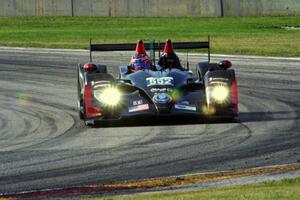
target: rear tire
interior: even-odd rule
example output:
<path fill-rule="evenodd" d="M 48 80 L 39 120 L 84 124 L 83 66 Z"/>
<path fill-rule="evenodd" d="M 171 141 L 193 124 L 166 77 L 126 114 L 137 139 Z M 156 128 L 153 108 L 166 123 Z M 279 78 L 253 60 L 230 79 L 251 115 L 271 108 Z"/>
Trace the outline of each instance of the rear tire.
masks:
<path fill-rule="evenodd" d="M 84 113 L 81 112 L 81 110 L 79 110 L 79 118 L 82 120 L 85 118 Z"/>

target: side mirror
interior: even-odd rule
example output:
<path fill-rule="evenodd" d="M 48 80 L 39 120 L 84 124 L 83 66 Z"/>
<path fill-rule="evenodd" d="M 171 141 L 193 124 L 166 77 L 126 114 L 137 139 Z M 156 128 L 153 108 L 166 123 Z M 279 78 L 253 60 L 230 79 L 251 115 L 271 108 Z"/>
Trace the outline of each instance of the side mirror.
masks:
<path fill-rule="evenodd" d="M 227 60 L 223 60 L 219 62 L 218 61 L 218 66 L 223 69 L 225 69 L 225 70 L 230 68 L 232 65 L 231 61 Z"/>

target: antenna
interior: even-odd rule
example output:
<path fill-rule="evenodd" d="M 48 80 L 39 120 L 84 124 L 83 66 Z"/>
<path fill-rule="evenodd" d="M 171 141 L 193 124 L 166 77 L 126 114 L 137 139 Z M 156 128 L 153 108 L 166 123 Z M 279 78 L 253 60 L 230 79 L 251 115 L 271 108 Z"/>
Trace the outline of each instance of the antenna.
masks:
<path fill-rule="evenodd" d="M 92 46 L 92 39 L 90 37 L 90 63 L 92 63 L 92 48 L 91 50 Z"/>
<path fill-rule="evenodd" d="M 186 62 L 187 71 L 189 71 L 189 60 L 188 53 L 189 51 L 187 49 L 187 56 L 186 54 L 187 64 Z"/>
<path fill-rule="evenodd" d="M 211 55 L 210 44 L 210 35 L 208 35 L 208 62 L 209 64 L 211 60 L 211 56 L 210 53 Z"/>
<path fill-rule="evenodd" d="M 159 49 L 158 54 L 159 59 L 161 55 L 160 54 L 160 41 L 158 41 L 158 51 Z"/>
<path fill-rule="evenodd" d="M 156 54 L 155 49 L 155 40 L 153 40 L 153 66 L 155 66 L 156 61 L 156 57 L 155 52 Z"/>

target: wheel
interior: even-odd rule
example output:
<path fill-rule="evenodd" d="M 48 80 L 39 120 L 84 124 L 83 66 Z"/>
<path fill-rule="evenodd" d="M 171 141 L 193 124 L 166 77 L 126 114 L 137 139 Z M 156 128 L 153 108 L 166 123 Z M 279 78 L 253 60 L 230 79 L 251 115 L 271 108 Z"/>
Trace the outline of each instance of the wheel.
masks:
<path fill-rule="evenodd" d="M 84 111 L 85 113 L 84 109 L 83 100 L 82 98 L 79 98 L 77 102 L 78 108 L 77 107 L 78 111 L 78 114 L 80 119 L 83 120 L 85 118 L 85 114 Z"/>
<path fill-rule="evenodd" d="M 80 83 L 79 72 L 81 65 L 82 64 L 78 64 L 77 71 L 77 88 L 78 98 L 77 105 L 79 118 L 83 120 L 84 118 L 84 109 L 82 96 L 81 91 L 81 87 Z"/>
<path fill-rule="evenodd" d="M 86 120 L 84 121 L 86 126 L 94 126 L 95 125 L 95 121 L 93 120 Z"/>
<path fill-rule="evenodd" d="M 78 111 L 79 117 L 82 121 L 84 118 L 84 114 L 81 110 L 80 107 Z"/>

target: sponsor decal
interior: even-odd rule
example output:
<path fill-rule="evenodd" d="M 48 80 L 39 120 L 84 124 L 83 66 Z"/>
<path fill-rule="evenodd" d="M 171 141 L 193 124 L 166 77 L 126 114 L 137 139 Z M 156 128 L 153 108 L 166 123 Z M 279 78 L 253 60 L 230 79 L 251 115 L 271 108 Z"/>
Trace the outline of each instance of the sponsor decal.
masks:
<path fill-rule="evenodd" d="M 174 90 L 171 88 L 152 88 L 151 87 L 150 92 L 155 93 L 170 93 Z"/>
<path fill-rule="evenodd" d="M 177 104 L 184 105 L 189 105 L 190 104 L 189 101 L 182 101 Z"/>
<path fill-rule="evenodd" d="M 94 90 L 95 89 L 99 89 L 111 86 L 111 82 L 109 81 L 91 81 L 90 83 Z"/>
<path fill-rule="evenodd" d="M 228 85 L 228 83 L 229 79 L 225 78 L 214 78 L 210 77 L 208 81 L 210 85 L 216 84 L 221 85 Z"/>
<path fill-rule="evenodd" d="M 171 96 L 166 93 L 159 93 L 153 96 L 153 98 L 154 102 L 163 104 L 166 103 L 170 102 L 172 100 Z"/>
<path fill-rule="evenodd" d="M 222 81 L 220 82 L 224 81 L 228 81 L 230 79 L 226 78 L 217 78 L 211 77 L 210 76 L 209 81 Z"/>
<path fill-rule="evenodd" d="M 109 81 L 92 81 L 90 82 L 92 86 L 95 85 L 111 85 L 111 82 Z"/>
<path fill-rule="evenodd" d="M 132 102 L 133 106 L 135 106 L 143 104 L 143 100 L 135 100 Z"/>
<path fill-rule="evenodd" d="M 146 81 L 147 87 L 148 87 L 156 85 L 164 85 L 173 86 L 174 84 L 174 82 L 173 77 L 159 77 L 161 78 L 153 77 L 149 77 L 145 79 L 147 80 Z"/>
<path fill-rule="evenodd" d="M 196 111 L 196 107 L 194 106 L 179 104 L 175 104 L 175 109 L 186 110 L 192 111 Z"/>
<path fill-rule="evenodd" d="M 127 111 L 132 112 L 136 112 L 145 110 L 149 110 L 149 105 L 147 104 L 140 104 L 142 105 L 132 106 L 134 107 L 129 107 L 129 110 Z"/>

